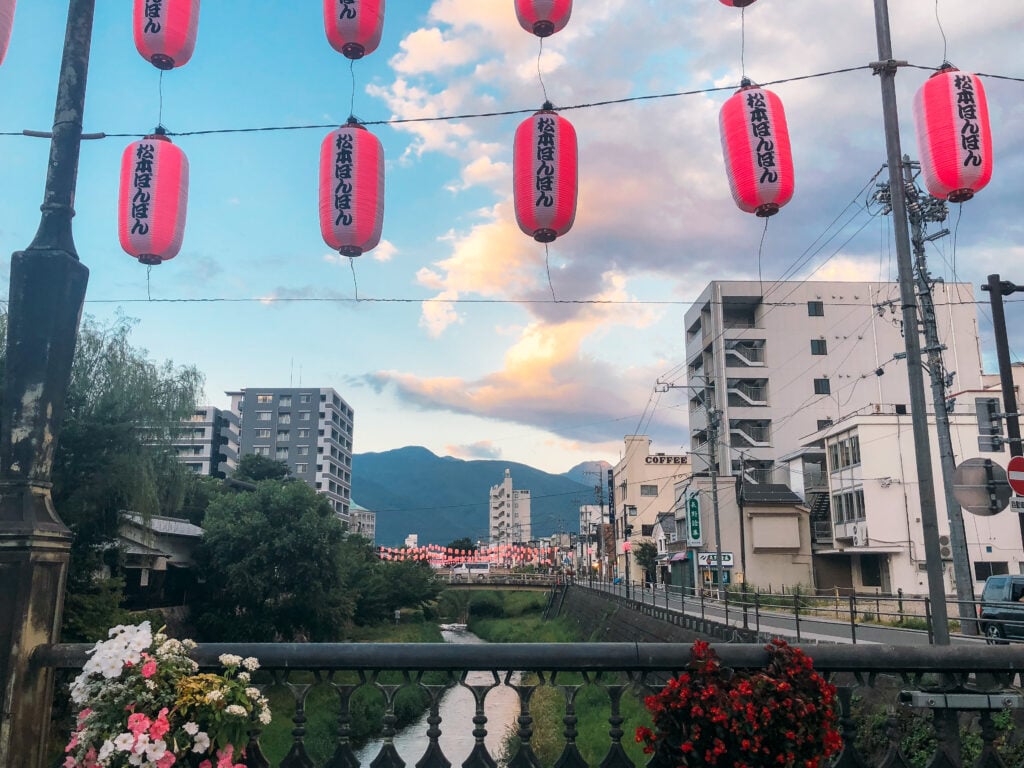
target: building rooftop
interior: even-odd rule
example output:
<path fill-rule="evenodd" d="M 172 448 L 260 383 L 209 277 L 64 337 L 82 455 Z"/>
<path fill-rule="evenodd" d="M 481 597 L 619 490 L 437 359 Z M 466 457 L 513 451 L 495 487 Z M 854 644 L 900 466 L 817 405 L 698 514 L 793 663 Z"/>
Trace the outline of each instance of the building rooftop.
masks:
<path fill-rule="evenodd" d="M 186 519 L 155 515 L 145 518 L 142 514 L 129 512 L 124 515 L 126 520 L 142 527 L 147 527 L 155 532 L 170 535 L 189 537 L 201 537 L 204 532 L 202 528 L 193 524 Z"/>
<path fill-rule="evenodd" d="M 755 484 L 745 483 L 740 486 L 740 496 L 744 503 L 762 506 L 783 506 L 804 505 L 803 499 L 784 484 Z"/>

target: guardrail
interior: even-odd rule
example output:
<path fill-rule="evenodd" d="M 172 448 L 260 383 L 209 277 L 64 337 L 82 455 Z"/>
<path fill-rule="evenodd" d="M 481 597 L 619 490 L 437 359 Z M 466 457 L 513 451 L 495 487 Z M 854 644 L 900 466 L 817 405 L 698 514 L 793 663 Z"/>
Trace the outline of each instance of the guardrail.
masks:
<path fill-rule="evenodd" d="M 292 724 L 290 751 L 279 764 L 283 768 L 320 765 L 353 767 L 360 765 L 351 736 L 352 697 L 363 688 L 375 689 L 385 702 L 382 721 L 383 743 L 371 764 L 376 768 L 398 768 L 413 759 L 420 768 L 442 768 L 448 765 L 438 740 L 443 730 L 460 730 L 473 738 L 473 748 L 464 768 L 493 768 L 495 759 L 486 746 L 489 698 L 499 689 L 509 689 L 519 702 L 509 766 L 542 766 L 530 742 L 536 726 L 530 706 L 546 688 L 562 702 L 560 765 L 633 766 L 622 745 L 643 722 L 623 716 L 623 698 L 653 692 L 688 662 L 689 644 L 583 643 L 541 644 L 201 644 L 192 654 L 203 668 L 216 668 L 221 653 L 258 657 L 264 676 L 262 690 L 280 688 L 294 704 L 287 713 L 275 710 L 275 718 L 290 717 Z M 919 732 L 913 731 L 916 757 L 933 765 L 995 765 L 998 736 L 992 717 L 998 710 L 1022 706 L 1019 675 L 1024 666 L 1024 648 L 852 646 L 805 646 L 817 670 L 837 685 L 844 745 L 833 765 L 881 765 L 905 764 L 896 709 L 915 715 L 914 728 L 927 729 L 925 755 L 920 755 Z M 429 711 L 422 739 L 423 755 L 400 756 L 395 747 L 395 697 L 403 689 L 426 691 Z M 576 742 L 578 734 L 575 704 L 581 691 L 593 685 L 605 691 L 598 705 L 608 726 L 600 754 L 585 761 Z M 328 736 L 333 754 L 312 760 L 307 743 L 308 705 L 315 699 L 335 702 Z M 74 672 L 82 667 L 89 645 L 40 646 L 32 660 L 36 666 Z M 760 644 L 726 644 L 715 647 L 725 668 L 758 669 L 766 664 L 767 654 Z M 452 722 L 442 720 L 441 699 L 454 689 L 467 689 L 475 702 L 475 717 Z M 271 766 L 260 745 L 261 729 L 254 722 L 244 762 L 251 768 Z M 882 720 L 859 709 L 869 699 L 879 703 Z M 961 744 L 961 722 L 971 734 L 969 752 Z M 487 672 L 487 683 L 468 681 L 470 672 Z M 669 764 L 656 756 L 648 765 L 667 768 Z M 319 688 L 328 696 L 311 696 Z"/>

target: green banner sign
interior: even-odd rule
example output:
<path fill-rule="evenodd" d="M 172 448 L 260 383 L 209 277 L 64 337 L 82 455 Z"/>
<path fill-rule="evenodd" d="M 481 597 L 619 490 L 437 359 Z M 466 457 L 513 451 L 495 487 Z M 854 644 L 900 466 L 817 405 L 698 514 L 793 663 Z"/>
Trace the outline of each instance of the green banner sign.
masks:
<path fill-rule="evenodd" d="M 700 513 L 699 494 L 694 494 L 687 499 L 687 527 L 688 539 L 687 543 L 689 547 L 698 547 L 703 545 Z"/>

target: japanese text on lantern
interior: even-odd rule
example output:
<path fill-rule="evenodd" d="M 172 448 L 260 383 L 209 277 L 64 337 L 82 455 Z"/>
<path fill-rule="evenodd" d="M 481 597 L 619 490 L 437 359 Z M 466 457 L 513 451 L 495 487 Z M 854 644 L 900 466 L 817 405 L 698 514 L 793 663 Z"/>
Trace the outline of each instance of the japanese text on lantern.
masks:
<path fill-rule="evenodd" d="M 555 203 L 552 194 L 554 188 L 555 130 L 555 122 L 553 118 L 542 117 L 537 119 L 537 129 L 538 133 L 536 149 L 536 160 L 539 161 L 536 166 L 535 179 L 535 188 L 538 193 L 535 204 L 539 206 L 550 207 Z"/>
<path fill-rule="evenodd" d="M 134 194 L 132 200 L 131 214 L 134 220 L 131 230 L 131 234 L 147 234 L 149 230 L 149 213 L 151 198 L 150 190 L 153 172 L 153 162 L 155 155 L 155 145 L 140 143 L 136 150 L 136 160 L 134 170 L 133 182 Z"/>
<path fill-rule="evenodd" d="M 339 15 L 339 19 L 353 19 L 357 18 L 356 0 L 341 0 L 341 7 Z"/>
<path fill-rule="evenodd" d="M 335 143 L 336 147 L 335 166 L 334 176 L 337 181 L 334 191 L 334 207 L 336 212 L 335 225 L 342 225 L 349 226 L 352 222 L 352 190 L 353 138 L 350 133 L 344 132 L 338 134 Z"/>
<path fill-rule="evenodd" d="M 163 0 L 151 0 L 145 4 L 145 12 L 146 24 L 144 28 L 144 32 L 149 33 L 159 33 L 161 30 L 161 25 L 159 21 L 162 15 L 162 4 Z"/>
<path fill-rule="evenodd" d="M 961 128 L 961 146 L 967 153 L 962 164 L 966 167 L 970 165 L 977 167 L 982 164 L 982 158 L 980 154 L 980 129 L 977 122 L 978 116 L 973 81 L 970 76 L 958 75 L 954 79 L 954 84 L 957 91 L 957 104 L 958 116 L 963 122 Z"/>
<path fill-rule="evenodd" d="M 758 141 L 755 148 L 758 166 L 763 170 L 758 183 L 773 183 L 778 181 L 775 147 L 771 125 L 768 116 L 764 91 L 753 91 L 748 93 L 746 98 L 752 134 Z"/>

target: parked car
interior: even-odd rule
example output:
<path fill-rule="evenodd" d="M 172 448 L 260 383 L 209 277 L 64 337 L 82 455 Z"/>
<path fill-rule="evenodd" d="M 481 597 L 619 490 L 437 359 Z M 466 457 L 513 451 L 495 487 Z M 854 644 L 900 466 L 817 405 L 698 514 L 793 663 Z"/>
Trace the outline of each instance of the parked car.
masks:
<path fill-rule="evenodd" d="M 998 575 L 989 577 L 985 583 L 978 612 L 981 630 L 990 644 L 1000 642 L 1007 638 L 1024 639 L 1024 575 Z"/>
<path fill-rule="evenodd" d="M 469 580 L 486 581 L 491 572 L 491 564 L 488 562 L 471 562 L 459 564 L 452 569 L 452 574 L 453 580 Z"/>

